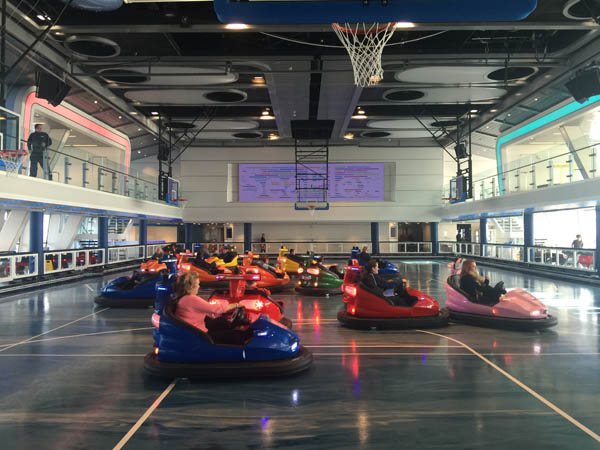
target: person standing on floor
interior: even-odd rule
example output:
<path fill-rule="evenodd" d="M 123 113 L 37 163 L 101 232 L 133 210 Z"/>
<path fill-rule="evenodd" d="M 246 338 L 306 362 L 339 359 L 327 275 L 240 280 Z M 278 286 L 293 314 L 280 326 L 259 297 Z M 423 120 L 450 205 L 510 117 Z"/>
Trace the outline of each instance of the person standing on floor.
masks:
<path fill-rule="evenodd" d="M 576 239 L 572 242 L 571 247 L 574 248 L 583 248 L 584 246 L 584 244 L 582 240 L 582 236 L 580 234 L 576 234 Z"/>
<path fill-rule="evenodd" d="M 266 251 L 266 240 L 265 235 L 266 234 L 262 233 L 260 241 L 260 251 L 261 253 L 265 253 Z"/>
<path fill-rule="evenodd" d="M 49 171 L 47 163 L 48 154 L 47 153 L 47 149 L 52 145 L 52 141 L 48 134 L 43 131 L 42 124 L 36 124 L 34 128 L 36 130 L 29 135 L 27 142 L 30 162 L 30 170 L 29 175 L 32 177 L 37 177 L 38 164 L 41 165 L 44 172 L 44 178 L 47 174 L 48 179 L 52 181 L 52 175 Z"/>

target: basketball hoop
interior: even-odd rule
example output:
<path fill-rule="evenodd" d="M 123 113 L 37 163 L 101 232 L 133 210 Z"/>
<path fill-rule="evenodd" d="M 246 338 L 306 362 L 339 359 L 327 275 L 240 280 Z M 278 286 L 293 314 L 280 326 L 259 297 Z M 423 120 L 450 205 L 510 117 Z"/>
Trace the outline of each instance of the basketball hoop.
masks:
<path fill-rule="evenodd" d="M 354 76 L 354 81 L 357 86 L 366 87 L 378 84 L 383 78 L 384 73 L 381 62 L 383 49 L 394 33 L 395 29 L 395 22 L 390 23 L 356 23 L 352 24 L 348 23 L 343 24 L 333 23 L 332 27 L 349 54 L 353 68 Z"/>
<path fill-rule="evenodd" d="M 315 215 L 316 208 L 315 205 L 309 205 L 308 208 L 310 215 L 313 216 Z"/>
<path fill-rule="evenodd" d="M 457 199 L 458 198 L 445 197 L 447 198 L 442 198 L 442 200 L 451 202 L 455 202 Z"/>
<path fill-rule="evenodd" d="M 2 163 L 7 176 L 13 176 L 17 175 L 23 166 L 23 159 L 28 153 L 24 150 L 5 150 L 0 152 L 0 160 Z"/>

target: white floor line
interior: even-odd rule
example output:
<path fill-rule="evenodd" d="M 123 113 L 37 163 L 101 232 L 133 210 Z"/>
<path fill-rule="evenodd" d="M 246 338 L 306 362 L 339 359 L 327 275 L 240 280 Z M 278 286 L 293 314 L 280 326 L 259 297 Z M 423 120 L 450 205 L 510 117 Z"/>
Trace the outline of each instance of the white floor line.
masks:
<path fill-rule="evenodd" d="M 146 330 L 151 330 L 155 328 L 150 326 L 151 327 L 145 327 L 125 329 L 116 330 L 99 332 L 78 334 L 72 335 L 55 337 L 51 338 L 30 340 L 31 341 L 24 342 L 24 344 L 37 343 L 58 340 L 73 338 L 89 336 L 95 336 L 100 335 L 113 334 L 125 332 L 137 331 Z M 4 344 L 0 346 L 0 348 L 12 345 L 13 344 Z"/>
<path fill-rule="evenodd" d="M 597 434 L 541 395 L 501 368 L 469 346 L 460 340 L 447 336 L 429 331 L 423 330 L 416 330 L 416 331 L 444 338 L 445 339 L 450 340 L 461 345 L 475 355 L 502 374 L 511 381 L 567 420 L 598 442 L 600 442 L 600 435 Z"/>
<path fill-rule="evenodd" d="M 366 344 L 352 345 L 343 344 L 341 345 L 306 345 L 303 347 L 310 348 L 464 348 L 460 345 L 425 345 L 411 344 L 389 345 L 382 345 L 376 344 L 370 345 Z"/>
<path fill-rule="evenodd" d="M 177 383 L 177 379 L 175 379 L 152 404 L 128 432 L 119 442 L 112 450 L 120 450 L 126 445 L 129 440 L 147 419 L 161 403 L 164 399 L 171 391 Z"/>
<path fill-rule="evenodd" d="M 26 343 L 35 339 L 39 337 L 60 329 L 77 322 L 98 314 L 111 308 L 105 308 L 95 312 L 82 317 L 52 329 L 40 334 L 31 337 L 22 341 L 16 343 L 10 344 L 4 348 L 0 348 L 0 352 L 7 350 L 16 346 Z"/>
<path fill-rule="evenodd" d="M 96 290 L 91 287 L 92 286 L 86 285 L 87 289 L 88 289 L 92 292 L 96 292 Z"/>

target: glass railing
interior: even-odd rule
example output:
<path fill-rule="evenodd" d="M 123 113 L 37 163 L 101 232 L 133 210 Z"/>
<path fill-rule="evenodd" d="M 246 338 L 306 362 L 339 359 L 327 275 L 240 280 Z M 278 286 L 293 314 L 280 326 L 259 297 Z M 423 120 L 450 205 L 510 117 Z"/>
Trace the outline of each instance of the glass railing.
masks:
<path fill-rule="evenodd" d="M 499 176 L 495 174 L 473 180 L 473 201 L 501 196 L 499 178 L 501 181 L 504 194 L 533 191 L 553 186 L 567 184 L 588 179 L 593 179 L 599 177 L 597 168 L 600 156 L 600 148 L 597 148 L 600 144 L 593 144 L 578 149 L 573 152 L 565 152 L 535 161 L 530 158 L 526 160 L 513 161 L 509 166 L 515 166 L 502 172 Z M 445 198 L 449 198 L 449 191 L 445 187 L 444 194 Z"/>
<path fill-rule="evenodd" d="M 47 149 L 47 154 L 41 165 L 37 167 L 37 176 L 57 182 L 115 194 L 148 201 L 164 203 L 158 199 L 158 185 L 155 180 L 150 178 L 139 171 L 119 164 L 104 157 L 100 157 L 72 147 L 66 147 L 59 151 L 52 149 Z M 28 155 L 20 159 L 17 173 L 28 175 Z M 0 163 L 0 171 L 5 169 Z"/>
<path fill-rule="evenodd" d="M 287 241 L 264 242 L 266 243 L 254 242 L 250 245 L 253 253 L 262 253 L 277 254 L 283 246 L 295 250 L 296 254 L 303 254 L 307 252 L 312 252 L 316 254 L 339 254 L 350 255 L 354 247 L 358 246 L 361 250 L 364 245 L 369 249 L 373 248 L 371 242 L 341 241 L 328 242 L 302 241 L 293 242 Z M 387 254 L 432 254 L 432 242 L 410 242 L 384 241 L 379 243 L 380 249 L 380 253 Z M 205 249 L 210 253 L 218 253 L 222 252 L 223 248 L 229 246 L 234 246 L 238 252 L 243 252 L 244 246 L 244 242 L 205 242 L 201 243 L 194 243 L 194 250 L 197 251 L 201 248 Z"/>
<path fill-rule="evenodd" d="M 559 267 L 582 270 L 592 272 L 596 271 L 595 256 L 595 249 L 579 249 L 555 247 L 530 247 L 527 249 L 528 263 L 546 266 Z"/>

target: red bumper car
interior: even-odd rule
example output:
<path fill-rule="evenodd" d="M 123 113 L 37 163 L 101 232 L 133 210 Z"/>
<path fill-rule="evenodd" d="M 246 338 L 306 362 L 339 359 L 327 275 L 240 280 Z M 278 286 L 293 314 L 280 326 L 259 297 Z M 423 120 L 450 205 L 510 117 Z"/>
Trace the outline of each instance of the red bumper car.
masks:
<path fill-rule="evenodd" d="M 417 303 L 412 306 L 396 306 L 398 298 L 392 293 L 378 289 L 371 289 L 358 281 L 361 268 L 358 264 L 345 267 L 345 274 L 342 289 L 344 308 L 338 312 L 337 317 L 343 326 L 355 329 L 404 329 L 434 327 L 443 327 L 448 325 L 449 315 L 448 311 L 440 308 L 439 304 L 436 300 L 424 293 L 410 287 L 407 288 L 408 294 L 418 298 Z"/>

